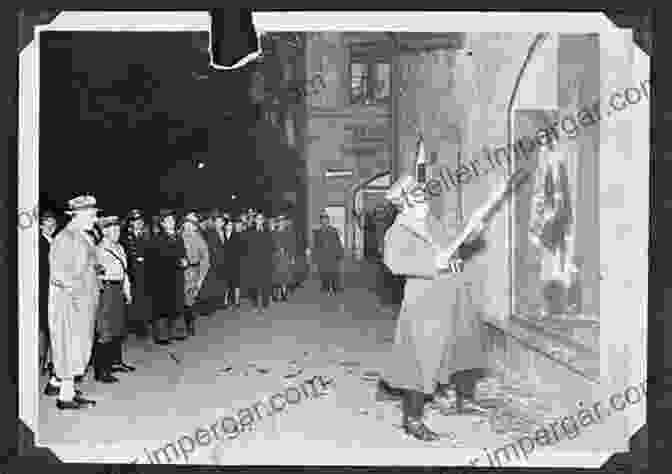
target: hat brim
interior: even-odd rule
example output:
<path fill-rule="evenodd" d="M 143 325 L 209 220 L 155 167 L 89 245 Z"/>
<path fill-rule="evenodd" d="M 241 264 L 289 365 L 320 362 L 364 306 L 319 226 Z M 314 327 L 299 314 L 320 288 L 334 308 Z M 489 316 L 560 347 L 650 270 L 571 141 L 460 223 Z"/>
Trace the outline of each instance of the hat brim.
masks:
<path fill-rule="evenodd" d="M 72 215 L 89 212 L 91 211 L 100 212 L 102 211 L 102 209 L 97 207 L 85 207 L 87 208 L 82 208 L 73 210 L 69 210 L 65 211 L 66 214 L 71 215 Z"/>
<path fill-rule="evenodd" d="M 184 220 L 183 218 L 182 225 L 183 225 L 187 223 L 191 223 L 197 226 L 198 226 L 202 223 L 199 220 L 191 218 L 185 218 Z"/>

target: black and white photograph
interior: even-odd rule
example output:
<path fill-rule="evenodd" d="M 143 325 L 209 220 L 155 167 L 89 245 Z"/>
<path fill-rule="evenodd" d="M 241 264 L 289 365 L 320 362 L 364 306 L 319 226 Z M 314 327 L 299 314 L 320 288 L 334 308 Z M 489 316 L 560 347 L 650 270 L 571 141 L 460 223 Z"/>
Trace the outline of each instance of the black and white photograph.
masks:
<path fill-rule="evenodd" d="M 628 452 L 629 440 L 646 424 L 649 201 L 650 56 L 637 45 L 631 29 L 619 28 L 602 13 L 356 12 L 263 12 L 228 9 L 196 11 L 62 11 L 35 20 L 19 59 L 18 178 L 19 414 L 40 447 L 49 448 L 61 461 L 119 464 L 453 466 L 486 467 L 545 466 L 601 467 L 614 453 Z"/>

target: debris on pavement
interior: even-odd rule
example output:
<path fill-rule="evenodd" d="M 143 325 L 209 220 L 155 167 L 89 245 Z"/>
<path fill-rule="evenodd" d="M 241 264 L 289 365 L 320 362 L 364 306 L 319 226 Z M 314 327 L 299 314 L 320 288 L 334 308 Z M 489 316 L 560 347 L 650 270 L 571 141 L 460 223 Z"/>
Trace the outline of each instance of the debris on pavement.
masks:
<path fill-rule="evenodd" d="M 220 371 L 229 372 L 233 370 L 233 364 L 227 361 L 223 366 L 223 367 L 218 369 L 218 371 Z"/>
<path fill-rule="evenodd" d="M 376 382 L 380 379 L 381 375 L 380 371 L 374 370 L 367 370 L 362 373 L 362 374 L 360 378 L 365 381 Z"/>
<path fill-rule="evenodd" d="M 176 364 L 180 364 L 181 362 L 177 357 L 172 351 L 168 351 L 169 355 L 176 363 Z"/>
<path fill-rule="evenodd" d="M 288 367 L 288 373 L 283 377 L 288 378 L 293 378 L 303 373 L 303 369 L 299 367 L 298 368 L 297 361 L 293 360 L 289 362 Z"/>

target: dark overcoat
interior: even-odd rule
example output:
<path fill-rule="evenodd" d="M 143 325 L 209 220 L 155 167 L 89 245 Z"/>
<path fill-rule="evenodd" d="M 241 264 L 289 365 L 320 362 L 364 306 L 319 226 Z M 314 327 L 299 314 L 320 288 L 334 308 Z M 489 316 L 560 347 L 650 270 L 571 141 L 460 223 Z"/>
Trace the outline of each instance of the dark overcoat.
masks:
<path fill-rule="evenodd" d="M 240 233 L 234 231 L 227 239 L 224 235 L 223 246 L 223 258 L 226 263 L 222 266 L 221 270 L 223 278 L 234 283 L 234 287 L 240 287 L 240 282 L 241 260 L 244 249 L 243 241 Z"/>
<path fill-rule="evenodd" d="M 340 270 L 340 261 L 343 259 L 344 251 L 340 237 L 336 228 L 332 226 L 328 226 L 325 228 L 321 228 L 314 231 L 314 245 L 313 254 L 314 262 L 317 264 L 319 273 L 338 273 Z"/>
<path fill-rule="evenodd" d="M 274 268 L 273 283 L 276 285 L 288 285 L 292 280 L 292 271 L 291 262 L 295 256 L 296 246 L 296 242 L 292 240 L 293 235 L 289 231 L 279 230 L 272 233 L 274 240 Z"/>
<path fill-rule="evenodd" d="M 253 230 L 248 230 L 243 233 L 244 245 L 244 252 L 241 264 L 241 287 L 247 289 L 269 288 L 272 286 L 273 266 L 273 254 L 274 244 L 271 232 L 266 229 L 262 231 Z"/>
<path fill-rule="evenodd" d="M 136 322 L 147 322 L 151 320 L 152 312 L 152 295 L 150 291 L 148 277 L 148 264 L 147 259 L 150 258 L 151 251 L 152 239 L 148 231 L 144 231 L 137 236 L 130 230 L 125 233 L 121 242 L 126 252 L 128 260 L 128 267 L 131 285 L 132 301 L 129 307 L 128 315 L 129 321 Z"/>
<path fill-rule="evenodd" d="M 226 286 L 226 281 L 224 277 L 224 269 L 227 264 L 224 245 L 215 229 L 209 229 L 204 232 L 204 236 L 209 251 L 210 267 L 199 295 L 199 299 L 205 301 L 224 297 Z"/>
<path fill-rule="evenodd" d="M 184 268 L 181 263 L 181 259 L 186 259 L 186 251 L 183 241 L 179 235 L 170 236 L 164 232 L 159 232 L 155 238 L 151 250 L 151 255 L 148 265 L 153 306 L 153 313 L 155 317 L 174 317 L 184 309 L 185 303 L 185 296 L 184 291 L 185 285 Z"/>
<path fill-rule="evenodd" d="M 40 296 L 39 303 L 39 330 L 48 334 L 49 326 L 48 308 L 49 302 L 50 271 L 49 268 L 49 258 L 50 242 L 40 233 L 39 240 L 39 292 Z"/>

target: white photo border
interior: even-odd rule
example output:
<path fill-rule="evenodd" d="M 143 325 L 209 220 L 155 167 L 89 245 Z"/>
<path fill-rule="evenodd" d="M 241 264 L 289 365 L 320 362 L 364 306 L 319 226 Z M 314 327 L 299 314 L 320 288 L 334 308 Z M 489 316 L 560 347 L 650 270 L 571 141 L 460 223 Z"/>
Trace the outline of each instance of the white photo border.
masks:
<path fill-rule="evenodd" d="M 631 64 L 648 77 L 649 61 L 638 48 L 632 48 L 631 36 L 623 43 L 622 34 L 602 13 L 587 13 L 399 12 L 253 12 L 255 27 L 261 32 L 302 31 L 402 31 L 446 32 L 456 31 L 507 32 L 550 31 L 568 33 L 600 33 L 601 46 L 604 35 L 616 38 L 611 42 L 629 52 Z M 80 12 L 62 12 L 49 24 L 35 27 L 34 39 L 19 55 L 19 153 L 18 200 L 19 210 L 36 209 L 39 197 L 39 118 L 40 34 L 46 31 L 165 31 L 206 32 L 211 27 L 208 11 L 154 12 Z M 38 225 L 18 230 L 19 346 L 20 393 L 19 416 L 35 434 L 36 445 L 39 441 L 38 412 L 39 393 L 37 368 L 38 294 Z M 422 449 L 415 455 L 409 451 L 398 452 L 385 450 L 347 450 L 356 456 L 339 457 L 331 461 L 322 457 L 325 453 L 305 454 L 304 462 L 317 464 L 416 465 L 421 458 L 429 465 L 445 465 L 448 460 L 446 451 Z M 640 299 L 628 305 L 628 309 L 638 310 L 638 320 L 646 338 L 646 284 L 648 277 L 648 165 L 637 173 L 639 179 L 646 178 L 645 184 L 629 202 L 629 210 L 637 203 L 637 219 L 643 226 L 629 242 L 636 240 L 645 250 L 633 265 L 637 272 L 630 282 L 643 282 L 643 293 Z M 648 125 L 649 109 L 640 106 L 637 112 L 625 111 L 618 116 L 620 121 L 632 121 L 632 156 L 649 159 Z M 576 465 L 577 459 L 584 467 L 601 465 L 613 452 L 607 450 L 593 451 L 586 447 L 583 451 L 541 454 L 536 456 L 545 465 Z M 601 365 L 603 376 L 621 382 L 633 379 L 631 374 L 615 374 L 610 370 L 615 364 L 608 364 L 607 353 L 617 357 L 619 344 L 602 336 L 601 341 Z M 645 423 L 645 403 L 637 415 L 627 416 L 621 435 L 626 439 Z M 601 292 L 600 307 L 602 314 L 622 313 L 621 301 L 609 300 L 604 287 Z M 616 214 L 604 214 L 601 209 L 601 254 L 606 258 L 611 236 L 604 230 L 607 219 L 620 219 Z M 478 449 L 456 449 L 459 464 L 464 462 Z M 646 343 L 634 356 L 642 355 L 642 366 L 635 371 L 646 374 Z M 281 456 L 272 458 L 277 464 L 296 463 L 295 459 L 281 453 L 273 453 Z M 70 453 L 88 457 L 77 448 Z M 630 268 L 622 259 L 614 264 Z M 606 185 L 601 169 L 601 188 Z M 615 273 L 617 269 L 613 265 L 609 270 Z M 619 224 L 610 222 L 611 229 Z M 360 459 L 363 452 L 367 459 Z"/>

